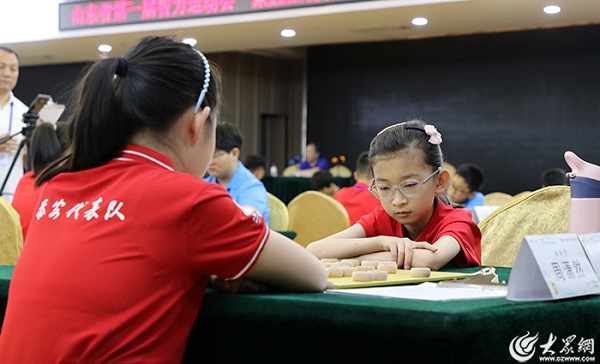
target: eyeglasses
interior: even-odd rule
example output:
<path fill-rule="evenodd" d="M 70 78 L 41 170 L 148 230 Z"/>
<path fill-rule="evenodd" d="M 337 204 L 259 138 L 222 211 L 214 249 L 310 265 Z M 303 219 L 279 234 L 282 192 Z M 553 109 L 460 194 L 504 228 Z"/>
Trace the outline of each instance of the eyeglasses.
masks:
<path fill-rule="evenodd" d="M 452 189 L 454 191 L 464 195 L 467 195 L 472 192 L 468 191 L 465 191 L 461 189 L 457 188 L 452 184 L 450 185 L 450 189 Z"/>
<path fill-rule="evenodd" d="M 229 154 L 228 152 L 224 151 L 217 151 L 219 152 L 215 152 L 212 157 L 212 160 L 217 160 L 224 156 L 224 155 Z"/>
<path fill-rule="evenodd" d="M 382 183 L 376 183 L 374 179 L 369 186 L 369 190 L 373 195 L 373 196 L 379 200 L 389 200 L 393 198 L 394 194 L 394 189 L 398 189 L 401 194 L 407 197 L 413 197 L 419 194 L 423 185 L 436 175 L 442 171 L 442 167 L 438 167 L 433 173 L 421 181 L 410 179 L 404 181 L 396 185 L 390 185 Z"/>

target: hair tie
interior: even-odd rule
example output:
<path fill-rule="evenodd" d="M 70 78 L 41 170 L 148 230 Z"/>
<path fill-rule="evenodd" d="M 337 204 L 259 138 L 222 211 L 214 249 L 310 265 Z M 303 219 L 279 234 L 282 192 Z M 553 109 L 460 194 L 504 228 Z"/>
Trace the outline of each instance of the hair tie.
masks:
<path fill-rule="evenodd" d="M 428 124 L 423 127 L 424 128 L 408 126 L 410 127 L 405 127 L 405 129 L 407 129 L 416 130 L 424 132 L 429 136 L 428 142 L 434 145 L 438 145 L 442 143 L 442 137 L 441 135 L 433 125 Z"/>
<path fill-rule="evenodd" d="M 441 135 L 433 125 L 424 125 L 424 130 L 426 134 L 430 136 L 429 140 L 428 140 L 431 144 L 438 145 L 442 143 L 442 137 Z"/>
<path fill-rule="evenodd" d="M 126 76 L 128 69 L 128 63 L 126 58 L 122 57 L 118 57 L 118 61 L 115 73 L 116 76 L 122 77 Z"/>

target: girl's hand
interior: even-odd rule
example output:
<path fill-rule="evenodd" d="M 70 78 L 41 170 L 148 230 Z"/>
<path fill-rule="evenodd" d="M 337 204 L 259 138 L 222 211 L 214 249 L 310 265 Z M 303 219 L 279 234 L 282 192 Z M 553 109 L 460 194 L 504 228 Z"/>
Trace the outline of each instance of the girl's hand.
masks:
<path fill-rule="evenodd" d="M 266 286 L 246 278 L 235 280 L 227 280 L 220 278 L 216 276 L 211 276 L 211 282 L 212 286 L 219 290 L 223 292 L 230 293 L 260 293 L 266 291 Z"/>
<path fill-rule="evenodd" d="M 427 242 L 415 242 L 407 238 L 401 238 L 382 236 L 383 242 L 383 249 L 391 252 L 392 261 L 396 261 L 398 268 L 408 270 L 411 268 L 414 249 L 424 249 L 432 252 L 436 252 L 437 248 Z"/>

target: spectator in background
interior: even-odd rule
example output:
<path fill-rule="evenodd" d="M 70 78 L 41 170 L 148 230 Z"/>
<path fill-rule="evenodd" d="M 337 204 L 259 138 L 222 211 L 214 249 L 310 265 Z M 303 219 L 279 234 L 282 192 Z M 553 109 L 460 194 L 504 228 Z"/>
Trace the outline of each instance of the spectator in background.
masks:
<path fill-rule="evenodd" d="M 323 193 L 333 198 L 339 190 L 339 187 L 335 183 L 332 174 L 328 171 L 317 171 L 312 175 L 311 180 L 311 185 L 312 189 Z"/>
<path fill-rule="evenodd" d="M 30 152 L 28 157 L 32 158 L 32 170 L 24 174 L 19 181 L 12 201 L 12 205 L 19 214 L 23 235 L 23 239 L 25 242 L 27 232 L 41 189 L 40 187 L 35 187 L 34 184 L 38 174 L 49 164 L 60 157 L 68 144 L 65 122 L 58 122 L 56 125 L 45 123 L 39 125 L 33 130 L 30 143 Z"/>
<path fill-rule="evenodd" d="M 542 187 L 546 187 L 556 185 L 569 185 L 568 180 L 566 176 L 566 171 L 561 168 L 551 168 L 544 171 L 541 177 L 542 181 Z"/>
<path fill-rule="evenodd" d="M 296 176 L 303 177 L 311 177 L 315 172 L 320 171 L 329 171 L 329 164 L 326 159 L 320 156 L 320 149 L 315 143 L 311 143 L 306 146 L 306 159 L 300 163 L 296 172 Z"/>
<path fill-rule="evenodd" d="M 484 183 L 484 175 L 482 169 L 478 166 L 474 164 L 463 164 L 458 167 L 448 189 L 448 196 L 453 203 L 463 206 L 464 208 L 471 209 L 474 207 L 483 205 L 484 199 L 484 195 L 480 192 Z"/>
<path fill-rule="evenodd" d="M 214 153 L 208 168 L 209 176 L 204 179 L 207 181 L 216 183 L 224 187 L 238 205 L 258 211 L 264 218 L 265 224 L 268 224 L 269 218 L 269 207 L 266 188 L 242 163 L 239 159 L 243 140 L 243 136 L 238 128 L 228 123 L 218 123 L 216 129 L 216 145 Z"/>
<path fill-rule="evenodd" d="M 347 210 L 350 220 L 351 225 L 357 222 L 360 217 L 371 212 L 376 207 L 380 205 L 380 201 L 375 198 L 368 190 L 369 184 L 372 179 L 372 175 L 369 164 L 368 150 L 359 155 L 356 165 L 356 169 L 353 174 L 356 182 L 353 186 L 340 189 L 335 196 L 335 199 L 339 201 Z"/>
<path fill-rule="evenodd" d="M 244 165 L 258 180 L 262 180 L 266 172 L 266 163 L 264 158 L 260 155 L 250 155 L 245 159 Z"/>
<path fill-rule="evenodd" d="M 0 144 L 0 186 L 6 181 L 2 196 L 10 203 L 17 185 L 24 172 L 23 157 L 28 151 L 23 148 L 20 155 L 16 160 L 13 169 L 8 177 L 8 171 L 18 149 L 20 142 L 23 138 L 22 134 L 14 135 L 20 133 L 25 125 L 22 121 L 22 115 L 28 111 L 28 107 L 15 96 L 12 91 L 17 84 L 19 73 L 19 58 L 17 53 L 14 49 L 0 45 L 0 139 L 13 135 L 16 136 L 10 139 L 5 143 Z"/>

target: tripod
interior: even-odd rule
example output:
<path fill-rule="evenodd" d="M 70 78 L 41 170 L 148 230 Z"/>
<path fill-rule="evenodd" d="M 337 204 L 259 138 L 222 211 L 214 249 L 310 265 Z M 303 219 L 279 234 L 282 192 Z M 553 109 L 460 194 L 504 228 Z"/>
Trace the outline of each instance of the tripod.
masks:
<path fill-rule="evenodd" d="M 20 143 L 17 150 L 2 184 L 0 188 L 0 196 L 2 196 L 4 192 L 4 189 L 8 181 L 12 171 L 21 152 L 25 145 L 29 151 L 31 135 L 36 126 L 36 123 L 39 118 L 38 114 L 29 113 L 25 113 L 23 116 L 23 122 L 26 124 L 21 131 L 17 133 L 7 137 L 0 140 L 0 144 L 4 144 L 17 135 L 21 134 L 25 137 L 20 141 Z M 31 170 L 31 156 L 29 156 L 26 161 L 26 165 L 24 173 Z"/>

